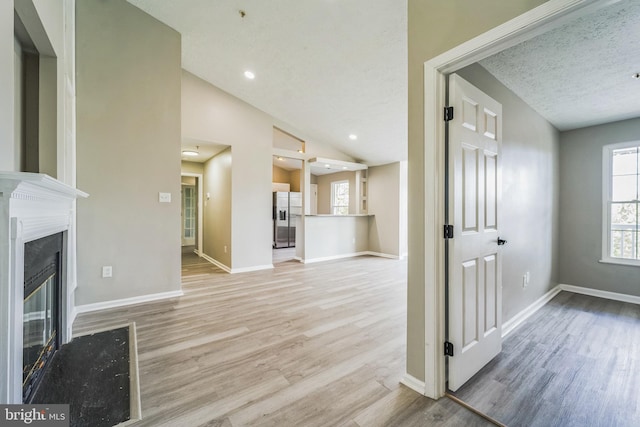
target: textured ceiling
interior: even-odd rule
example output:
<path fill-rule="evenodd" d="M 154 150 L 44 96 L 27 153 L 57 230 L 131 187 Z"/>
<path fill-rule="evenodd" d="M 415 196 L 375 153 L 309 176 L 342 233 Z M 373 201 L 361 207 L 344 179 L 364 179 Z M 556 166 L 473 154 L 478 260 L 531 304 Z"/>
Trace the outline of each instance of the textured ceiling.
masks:
<path fill-rule="evenodd" d="M 329 143 L 352 157 L 373 165 L 407 159 L 407 0 L 268 0 L 128 0 L 134 5 L 182 33 L 182 64 L 185 69 L 302 131 L 321 143 Z M 252 70 L 257 77 L 251 81 L 242 76 L 245 70 Z M 353 142 L 347 137 L 353 133 L 359 137 Z M 241 18 L 239 10 L 247 14 Z"/>
<path fill-rule="evenodd" d="M 638 36 L 640 29 L 640 0 L 623 0 L 618 3 L 573 21 L 565 25 L 483 60 L 480 64 L 539 113 L 561 131 L 631 118 L 640 116 L 640 79 L 633 79 L 632 75 L 640 71 L 640 43 Z"/>

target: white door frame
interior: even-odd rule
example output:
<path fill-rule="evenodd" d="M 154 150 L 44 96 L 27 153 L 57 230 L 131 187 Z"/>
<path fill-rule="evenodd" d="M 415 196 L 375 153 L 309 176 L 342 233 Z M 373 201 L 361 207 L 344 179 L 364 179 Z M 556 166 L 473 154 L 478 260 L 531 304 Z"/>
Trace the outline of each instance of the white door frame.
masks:
<path fill-rule="evenodd" d="M 181 176 L 195 177 L 197 180 L 197 189 L 198 193 L 197 206 L 198 237 L 196 248 L 196 252 L 198 256 L 202 256 L 203 252 L 203 186 L 203 174 L 191 173 L 185 172 L 181 172 Z"/>
<path fill-rule="evenodd" d="M 436 400 L 444 395 L 446 390 L 445 363 L 443 348 L 445 333 L 445 270 L 444 265 L 445 249 L 442 231 L 444 223 L 445 171 L 445 123 L 442 117 L 446 96 L 446 75 L 478 61 L 550 30 L 571 20 L 600 8 L 610 5 L 620 0 L 551 0 L 424 63 L 424 170 L 434 172 L 425 174 L 425 260 L 425 300 L 424 304 L 425 338 L 425 395 Z"/>

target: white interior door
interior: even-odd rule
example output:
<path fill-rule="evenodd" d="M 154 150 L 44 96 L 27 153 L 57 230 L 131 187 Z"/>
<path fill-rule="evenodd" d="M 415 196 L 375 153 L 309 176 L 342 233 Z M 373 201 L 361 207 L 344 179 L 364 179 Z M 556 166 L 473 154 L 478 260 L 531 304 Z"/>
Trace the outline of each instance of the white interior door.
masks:
<path fill-rule="evenodd" d="M 455 391 L 501 351 L 501 297 L 501 247 L 498 243 L 500 226 L 499 209 L 501 194 L 501 174 L 502 108 L 500 104 L 454 73 L 449 78 L 449 105 L 454 107 L 453 119 L 448 122 L 449 140 L 449 224 L 454 225 L 454 237 L 448 240 L 448 340 L 453 346 L 454 355 L 449 357 L 448 370 L 448 388 Z"/>

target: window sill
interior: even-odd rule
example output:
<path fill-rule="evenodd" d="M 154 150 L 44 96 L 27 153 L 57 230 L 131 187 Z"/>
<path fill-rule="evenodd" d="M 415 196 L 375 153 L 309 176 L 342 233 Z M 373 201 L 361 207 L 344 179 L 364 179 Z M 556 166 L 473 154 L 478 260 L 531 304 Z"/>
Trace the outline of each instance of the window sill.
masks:
<path fill-rule="evenodd" d="M 609 264 L 620 265 L 635 267 L 640 267 L 640 261 L 633 260 L 617 259 L 613 258 L 609 258 L 607 259 L 603 259 L 599 260 L 599 263 Z"/>

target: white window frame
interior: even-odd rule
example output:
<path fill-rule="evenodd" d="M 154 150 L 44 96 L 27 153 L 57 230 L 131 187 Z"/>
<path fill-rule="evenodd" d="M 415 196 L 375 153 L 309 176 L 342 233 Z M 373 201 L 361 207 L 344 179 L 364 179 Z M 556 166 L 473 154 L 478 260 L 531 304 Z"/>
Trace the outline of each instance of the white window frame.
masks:
<path fill-rule="evenodd" d="M 602 178 L 603 186 L 602 197 L 603 201 L 602 206 L 602 257 L 600 262 L 607 263 L 631 266 L 636 266 L 640 267 L 640 260 L 637 260 L 611 257 L 610 253 L 611 231 L 611 218 L 612 180 L 612 171 L 613 151 L 621 149 L 640 146 L 640 141 L 629 141 L 629 142 L 610 144 L 603 147 L 603 170 Z"/>
<path fill-rule="evenodd" d="M 336 205 L 334 204 L 335 200 L 335 189 L 337 185 L 345 184 L 346 182 L 347 186 L 350 186 L 349 181 L 350 180 L 341 180 L 339 181 L 335 181 L 331 182 L 331 214 L 336 215 L 348 215 L 349 213 L 349 208 L 350 200 L 348 200 L 348 202 L 346 206 L 347 210 L 347 214 L 340 214 L 335 212 L 335 208 L 338 207 L 346 207 L 343 205 Z M 349 187 L 349 193 L 351 189 Z"/>

